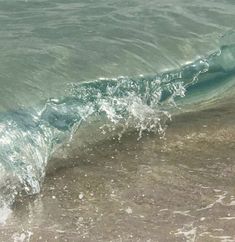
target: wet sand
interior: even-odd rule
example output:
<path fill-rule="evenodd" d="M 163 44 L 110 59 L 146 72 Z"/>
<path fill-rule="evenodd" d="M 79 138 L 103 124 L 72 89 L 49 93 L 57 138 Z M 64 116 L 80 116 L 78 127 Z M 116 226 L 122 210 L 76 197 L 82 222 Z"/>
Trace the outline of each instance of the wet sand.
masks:
<path fill-rule="evenodd" d="M 235 117 L 234 104 L 229 106 L 176 116 L 170 123 L 164 138 L 154 134 L 145 134 L 141 140 L 137 141 L 138 136 L 135 132 L 126 133 L 120 141 L 116 138 L 100 141 L 95 145 L 87 145 L 81 150 L 76 149 L 76 142 L 66 149 L 64 156 L 53 158 L 55 163 L 62 164 L 57 170 L 50 170 L 43 184 L 41 194 L 31 197 L 21 197 L 14 206 L 11 214 L 5 225 L 0 225 L 0 241 L 117 241 L 157 241 L 161 242 L 172 241 L 235 241 Z"/>

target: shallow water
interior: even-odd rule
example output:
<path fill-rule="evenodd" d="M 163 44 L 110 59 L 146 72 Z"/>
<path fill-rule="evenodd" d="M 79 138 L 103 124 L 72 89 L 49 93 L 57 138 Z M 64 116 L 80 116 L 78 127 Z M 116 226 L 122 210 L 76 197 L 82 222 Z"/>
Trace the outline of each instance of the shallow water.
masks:
<path fill-rule="evenodd" d="M 65 85 L 74 82 L 88 81 L 102 77 L 132 76 L 160 72 L 167 69 L 172 69 L 177 67 L 217 48 L 220 35 L 234 27 L 234 5 L 232 1 L 197 1 L 197 3 L 190 3 L 186 0 L 176 0 L 158 1 L 148 0 L 144 2 L 139 0 L 128 2 L 120 0 L 116 1 L 70 0 L 51 0 L 24 1 L 14 0 L 10 1 L 0 0 L 0 41 L 1 51 L 0 66 L 1 74 L 0 107 L 5 109 L 21 105 L 29 106 L 47 98 L 64 95 L 64 90 L 69 88 Z"/>
<path fill-rule="evenodd" d="M 82 152 L 76 147 L 76 140 L 68 147 L 64 147 L 64 157 L 53 159 L 61 160 L 64 167 L 55 171 L 51 170 L 45 180 L 41 194 L 31 198 L 27 197 L 19 198 L 7 222 L 0 228 L 2 241 L 61 241 L 235 241 L 235 144 L 234 104 L 218 107 L 212 107 L 204 111 L 177 116 L 169 125 L 165 137 L 161 139 L 158 135 L 150 134 L 144 136 L 141 140 L 137 142 L 138 134 L 131 132 L 125 134 L 120 141 L 113 139 L 101 141 L 95 145 L 85 145 Z"/>
<path fill-rule="evenodd" d="M 191 2 L 184 0 L 144 1 L 137 0 L 129 1 L 57 0 L 13 1 L 0 0 L 0 44 L 1 48 L 0 67 L 0 241 L 7 241 L 235 241 L 235 220 L 234 167 L 235 161 L 234 140 L 235 49 L 234 15 L 235 5 L 232 0 L 214 0 Z"/>
<path fill-rule="evenodd" d="M 0 189 L 9 184 L 10 194 L 18 193 L 22 189 L 29 193 L 39 193 L 49 157 L 65 139 L 75 131 L 81 123 L 85 123 L 97 116 L 103 116 L 115 125 L 121 123 L 128 127 L 133 126 L 141 132 L 145 130 L 153 130 L 163 133 L 164 128 L 163 124 L 166 118 L 178 111 L 183 113 L 194 104 L 202 106 L 228 96 L 230 89 L 234 89 L 235 55 L 235 35 L 233 31 L 234 4 L 229 1 L 198 1 L 195 5 L 184 0 L 172 0 L 156 2 L 151 0 L 143 2 L 136 0 L 132 2 L 115 1 L 107 2 L 53 0 L 23 1 L 14 0 L 10 2 L 2 0 L 0 4 L 0 44 L 2 48 L 0 60 L 1 83 L 0 96 Z M 12 198 L 6 198 L 6 203 L 14 202 L 14 194 Z M 95 121 L 93 130 L 97 128 Z"/>

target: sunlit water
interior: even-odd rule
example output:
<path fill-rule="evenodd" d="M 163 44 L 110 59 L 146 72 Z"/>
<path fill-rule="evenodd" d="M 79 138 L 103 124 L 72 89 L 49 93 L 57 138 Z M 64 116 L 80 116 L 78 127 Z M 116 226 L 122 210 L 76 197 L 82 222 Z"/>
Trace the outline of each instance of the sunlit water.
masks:
<path fill-rule="evenodd" d="M 198 1 L 194 3 L 185 0 L 153 1 L 44 1 L 0 1 L 0 44 L 1 48 L 0 65 L 0 224 L 0 240 L 5 241 L 195 241 L 235 241 L 235 232 L 234 146 L 235 42 L 234 24 L 235 4 L 231 1 Z"/>
<path fill-rule="evenodd" d="M 235 205 L 234 174 L 235 170 L 234 115 L 233 106 L 212 108 L 205 111 L 179 116 L 170 123 L 166 132 L 165 139 L 160 139 L 158 135 L 152 135 L 145 136 L 137 143 L 138 133 L 126 133 L 121 140 L 115 139 L 108 139 L 97 142 L 95 146 L 88 141 L 86 144 L 71 143 L 63 148 L 60 154 L 52 160 L 59 168 L 50 167 L 48 174 L 40 194 L 31 198 L 25 197 L 19 197 L 5 225 L 1 226 L 1 238 L 5 241 L 19 241 L 21 237 L 26 241 L 202 241 L 234 241 L 235 213 Z"/>

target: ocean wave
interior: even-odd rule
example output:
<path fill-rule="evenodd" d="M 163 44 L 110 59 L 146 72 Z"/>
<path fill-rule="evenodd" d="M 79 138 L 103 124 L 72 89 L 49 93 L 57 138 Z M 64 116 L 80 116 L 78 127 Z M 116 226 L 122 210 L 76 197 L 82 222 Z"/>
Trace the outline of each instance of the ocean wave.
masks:
<path fill-rule="evenodd" d="M 177 112 L 185 112 L 186 106 L 220 98 L 219 90 L 222 90 L 224 96 L 234 86 L 235 62 L 235 52 L 234 33 L 232 32 L 222 37 L 220 49 L 208 56 L 197 60 L 178 69 L 157 74 L 140 76 L 133 78 L 126 77 L 110 78 L 101 78 L 95 81 L 72 84 L 71 90 L 68 95 L 50 99 L 38 106 L 25 109 L 11 110 L 0 113 L 0 184 L 2 207 L 7 203 L 12 203 L 19 192 L 23 191 L 30 195 L 40 192 L 41 184 L 45 175 L 47 163 L 53 152 L 78 130 L 81 124 L 104 116 L 102 126 L 108 119 L 113 129 L 117 126 L 121 127 L 122 132 L 131 127 L 137 129 L 141 137 L 143 131 L 159 132 L 163 136 L 165 128 L 165 121 Z"/>

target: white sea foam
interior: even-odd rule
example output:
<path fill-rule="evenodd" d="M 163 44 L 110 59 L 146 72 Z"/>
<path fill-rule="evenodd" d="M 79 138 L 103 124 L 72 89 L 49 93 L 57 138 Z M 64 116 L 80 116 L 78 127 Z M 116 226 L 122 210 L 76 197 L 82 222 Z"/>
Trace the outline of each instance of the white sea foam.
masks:
<path fill-rule="evenodd" d="M 10 215 L 12 212 L 12 210 L 6 205 L 5 205 L 1 207 L 0 210 L 0 224 L 5 224 L 7 219 L 8 219 Z"/>

